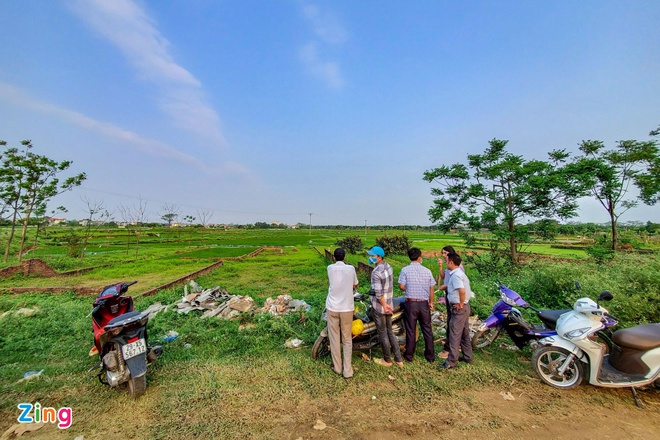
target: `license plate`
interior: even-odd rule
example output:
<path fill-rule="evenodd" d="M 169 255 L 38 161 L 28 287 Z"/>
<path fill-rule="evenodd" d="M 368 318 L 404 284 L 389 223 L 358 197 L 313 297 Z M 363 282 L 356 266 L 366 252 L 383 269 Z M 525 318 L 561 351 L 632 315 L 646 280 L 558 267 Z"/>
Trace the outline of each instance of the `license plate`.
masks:
<path fill-rule="evenodd" d="M 145 339 L 140 339 L 136 341 L 122 346 L 122 355 L 125 360 L 132 358 L 141 354 L 145 353 L 147 350 Z"/>

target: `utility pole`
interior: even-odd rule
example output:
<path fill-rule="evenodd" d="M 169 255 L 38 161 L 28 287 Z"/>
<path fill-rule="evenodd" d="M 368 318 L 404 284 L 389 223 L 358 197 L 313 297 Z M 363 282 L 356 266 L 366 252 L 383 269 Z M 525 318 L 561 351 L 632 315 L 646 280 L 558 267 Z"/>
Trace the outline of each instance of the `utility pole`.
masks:
<path fill-rule="evenodd" d="M 311 237 L 312 221 L 312 217 L 313 213 L 309 213 L 309 218 L 310 216 L 309 223 L 309 234 Z"/>
<path fill-rule="evenodd" d="M 365 237 L 367 234 L 367 221 L 365 218 Z"/>

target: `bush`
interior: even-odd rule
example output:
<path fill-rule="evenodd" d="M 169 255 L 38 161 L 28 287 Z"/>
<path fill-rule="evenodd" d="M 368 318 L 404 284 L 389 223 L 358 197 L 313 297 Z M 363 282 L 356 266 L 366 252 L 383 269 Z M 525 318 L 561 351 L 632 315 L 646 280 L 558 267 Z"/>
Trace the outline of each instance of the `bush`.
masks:
<path fill-rule="evenodd" d="M 394 235 L 390 236 L 384 235 L 386 236 L 378 237 L 376 239 L 376 245 L 380 246 L 384 250 L 386 255 L 391 255 L 396 254 L 403 255 L 407 254 L 408 249 L 412 248 L 412 240 L 408 237 L 404 235 Z"/>
<path fill-rule="evenodd" d="M 81 255 L 83 245 L 82 241 L 82 237 L 78 235 L 72 230 L 70 230 L 68 235 L 62 239 L 67 247 L 67 253 L 66 251 L 67 256 L 72 257 L 77 257 Z"/>
<path fill-rule="evenodd" d="M 603 246 L 593 246 L 585 249 L 585 252 L 594 259 L 595 262 L 600 265 L 612 259 L 614 252 L 612 249 L 607 248 Z"/>
<path fill-rule="evenodd" d="M 363 249 L 364 245 L 362 239 L 358 236 L 347 236 L 346 238 L 336 240 L 336 245 L 344 249 L 347 253 L 355 254 L 359 251 Z"/>

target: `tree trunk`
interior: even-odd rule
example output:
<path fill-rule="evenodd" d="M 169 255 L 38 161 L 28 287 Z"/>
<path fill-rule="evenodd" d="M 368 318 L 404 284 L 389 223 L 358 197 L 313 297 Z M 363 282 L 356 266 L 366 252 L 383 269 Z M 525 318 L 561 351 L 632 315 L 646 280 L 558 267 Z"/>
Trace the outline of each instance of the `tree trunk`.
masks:
<path fill-rule="evenodd" d="M 613 211 L 611 209 L 609 213 L 610 215 L 611 222 L 612 242 L 612 250 L 616 250 L 618 245 L 617 221 Z"/>
<path fill-rule="evenodd" d="M 81 251 L 80 259 L 83 260 L 85 255 L 86 248 L 90 234 L 91 223 L 91 219 L 87 225 L 87 227 L 84 240 L 83 241 L 83 245 Z"/>
<path fill-rule="evenodd" d="M 136 243 L 135 252 L 135 256 L 136 260 L 138 258 L 139 240 L 139 232 L 138 234 L 136 230 Z"/>
<path fill-rule="evenodd" d="M 4 254 L 3 261 L 3 262 L 7 262 L 9 252 L 11 243 L 12 243 L 15 233 L 17 212 L 15 211 L 12 219 L 12 223 L 11 227 L 10 232 Z"/>
<path fill-rule="evenodd" d="M 22 256 L 26 238 L 28 225 L 31 213 L 31 210 L 27 210 L 25 218 L 23 222 L 20 245 L 19 244 L 18 261 L 21 262 L 22 260 Z"/>
<path fill-rule="evenodd" d="M 515 264 L 517 264 L 518 257 L 517 252 L 517 245 L 515 237 L 514 224 L 513 220 L 508 220 L 509 234 L 510 234 L 509 238 L 510 254 L 511 261 Z"/>

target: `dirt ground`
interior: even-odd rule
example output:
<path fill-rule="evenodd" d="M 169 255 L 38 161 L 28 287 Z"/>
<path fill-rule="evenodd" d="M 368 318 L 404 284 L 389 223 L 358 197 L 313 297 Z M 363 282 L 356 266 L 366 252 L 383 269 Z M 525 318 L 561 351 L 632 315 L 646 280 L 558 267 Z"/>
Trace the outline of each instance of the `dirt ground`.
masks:
<path fill-rule="evenodd" d="M 446 408 L 435 407 L 410 409 L 385 409 L 375 404 L 375 400 L 359 403 L 336 400 L 319 409 L 318 404 L 301 408 L 295 418 L 309 420 L 312 414 L 316 415 L 315 421 L 275 430 L 274 438 L 305 439 L 357 438 L 362 439 L 401 439 L 405 438 L 424 439 L 464 438 L 479 439 L 593 439 L 660 439 L 660 391 L 650 389 L 637 392 L 645 408 L 636 407 L 630 390 L 608 390 L 587 386 L 571 391 L 561 391 L 540 385 L 509 390 L 506 400 L 501 389 L 473 392 L 466 390 L 460 402 L 448 399 Z"/>
<path fill-rule="evenodd" d="M 459 438 L 482 439 L 651 439 L 660 438 L 660 391 L 653 389 L 642 390 L 638 392 L 644 408 L 637 408 L 629 390 L 610 390 L 584 385 L 575 390 L 560 391 L 538 383 L 511 387 L 506 391 L 499 388 L 481 388 L 478 392 L 464 391 L 459 396 L 440 401 L 434 395 L 428 407 L 404 408 L 394 401 L 384 401 L 376 396 L 356 395 L 348 390 L 344 395 L 332 397 L 322 396 L 309 401 L 299 402 L 294 409 L 284 401 L 279 405 L 269 405 L 253 411 L 240 411 L 241 416 L 233 420 L 245 428 L 236 438 L 317 439 L 454 439 Z M 20 438 L 31 439 L 72 439 L 83 435 L 85 439 L 178 438 L 159 430 L 155 414 L 133 412 L 130 418 L 123 421 L 120 430 L 104 429 L 102 425 L 82 432 L 73 427 L 67 430 L 59 430 L 51 423 L 36 431 L 23 434 Z M 10 426 L 4 423 L 3 431 Z M 118 408 L 118 415 L 124 410 Z"/>

